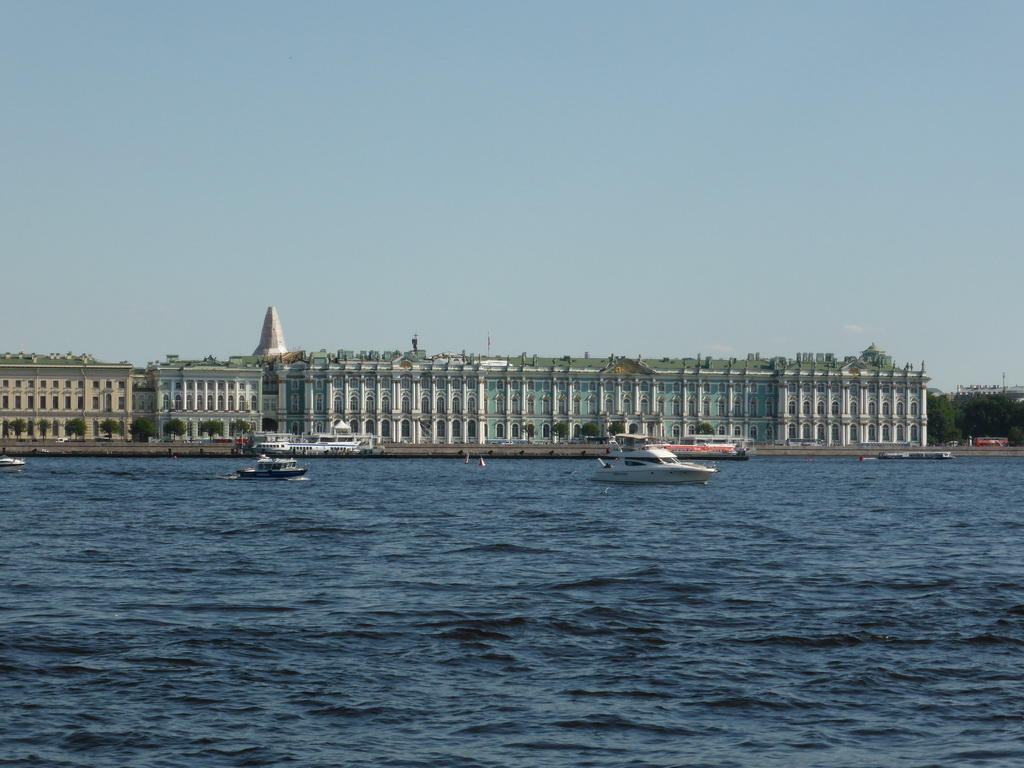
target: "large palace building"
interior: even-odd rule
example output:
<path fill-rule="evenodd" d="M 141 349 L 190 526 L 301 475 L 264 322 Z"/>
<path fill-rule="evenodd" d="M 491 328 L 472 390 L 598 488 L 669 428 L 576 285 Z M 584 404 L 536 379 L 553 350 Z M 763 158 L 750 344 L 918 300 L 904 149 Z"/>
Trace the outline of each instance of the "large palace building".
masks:
<path fill-rule="evenodd" d="M 123 388 L 132 409 L 120 417 L 148 418 L 162 436 L 173 419 L 184 423 L 187 437 L 199 437 L 202 421 L 220 420 L 224 435 L 258 429 L 295 433 L 324 432 L 342 420 L 354 433 L 372 435 L 380 442 L 478 443 L 513 440 L 550 440 L 562 432 L 572 439 L 621 431 L 674 440 L 706 431 L 759 443 L 811 441 L 825 445 L 899 444 L 924 445 L 927 441 L 926 374 L 907 365 L 899 366 L 874 344 L 858 355 L 840 358 L 828 353 L 802 353 L 792 359 L 751 354 L 743 358 L 685 358 L 571 357 L 547 358 L 523 354 L 511 358 L 449 353 L 428 355 L 414 339 L 408 351 L 287 351 L 276 310 L 269 308 L 258 348 L 250 356 L 186 361 L 172 357 L 136 372 Z M 106 400 L 131 374 L 122 370 L 122 378 L 100 376 L 100 401 L 91 400 L 93 377 L 77 379 L 88 405 L 113 405 L 118 399 Z M 15 393 L 4 380 L 2 419 L 6 436 L 9 424 L 27 404 L 27 374 L 20 377 L 20 407 L 8 401 Z M 72 380 L 32 371 L 33 392 Z M 0 358 L 0 375 L 7 380 L 10 364 Z M 94 425 L 103 411 L 85 413 Z"/>

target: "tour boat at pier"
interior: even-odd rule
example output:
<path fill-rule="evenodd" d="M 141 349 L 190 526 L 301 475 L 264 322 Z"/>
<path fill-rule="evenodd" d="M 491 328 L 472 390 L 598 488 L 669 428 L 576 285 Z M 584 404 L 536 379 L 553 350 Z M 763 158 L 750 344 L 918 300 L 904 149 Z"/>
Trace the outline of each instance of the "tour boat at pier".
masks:
<path fill-rule="evenodd" d="M 591 477 L 592 481 L 614 483 L 706 483 L 718 470 L 714 467 L 682 461 L 673 453 L 660 445 L 651 444 L 642 439 L 625 436 L 623 445 L 613 441 L 606 456 L 598 458 L 601 468 Z"/>
<path fill-rule="evenodd" d="M 0 471 L 18 472 L 25 466 L 24 460 L 8 456 L 0 456 Z"/>
<path fill-rule="evenodd" d="M 373 451 L 374 436 L 353 434 L 347 424 L 338 419 L 332 426 L 332 431 L 325 433 L 292 434 L 282 433 L 254 433 L 247 438 L 247 451 L 255 454 L 279 456 L 337 456 L 356 453 L 369 453 Z"/>
<path fill-rule="evenodd" d="M 296 460 L 291 458 L 273 458 L 261 455 L 254 466 L 238 471 L 236 476 L 240 479 L 254 479 L 281 480 L 296 479 L 305 475 L 309 469 L 297 465 Z"/>

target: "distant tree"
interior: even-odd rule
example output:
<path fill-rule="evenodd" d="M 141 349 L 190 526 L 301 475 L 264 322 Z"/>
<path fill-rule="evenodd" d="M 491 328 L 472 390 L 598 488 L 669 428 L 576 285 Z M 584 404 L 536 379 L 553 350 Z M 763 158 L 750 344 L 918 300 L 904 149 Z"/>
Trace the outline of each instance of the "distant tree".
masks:
<path fill-rule="evenodd" d="M 1019 446 L 1024 445 L 1024 429 L 1018 426 L 1014 426 L 1009 430 L 1008 437 L 1010 445 L 1015 446 Z"/>
<path fill-rule="evenodd" d="M 696 430 L 697 434 L 707 435 L 711 435 L 715 434 L 714 428 L 710 423 L 702 421 L 698 423 Z"/>
<path fill-rule="evenodd" d="M 532 440 L 536 433 L 536 427 L 535 423 L 531 422 L 527 422 L 524 428 L 526 434 L 528 439 Z"/>
<path fill-rule="evenodd" d="M 214 435 L 223 435 L 223 423 L 217 420 L 205 420 L 200 423 L 199 429 L 201 434 L 207 434 L 212 439 Z"/>
<path fill-rule="evenodd" d="M 1017 404 L 1005 394 L 972 397 L 959 405 L 959 416 L 957 424 L 962 434 L 974 436 L 1007 436 L 1011 427 L 1017 424 L 1019 418 Z M 930 402 L 929 400 L 929 427 L 931 421 Z"/>
<path fill-rule="evenodd" d="M 70 436 L 77 437 L 81 439 L 85 436 L 87 429 L 87 425 L 84 419 L 80 418 L 76 418 L 68 421 L 65 426 L 65 433 Z"/>
<path fill-rule="evenodd" d="M 620 421 L 614 421 L 609 426 L 609 431 L 610 435 L 613 435 L 625 433 L 625 424 Z"/>
<path fill-rule="evenodd" d="M 570 430 L 568 424 L 560 421 L 555 423 L 552 428 L 553 434 L 562 439 L 568 437 Z"/>
<path fill-rule="evenodd" d="M 581 432 L 582 436 L 587 437 L 596 437 L 600 435 L 600 428 L 598 424 L 593 422 L 588 422 L 582 425 Z"/>
<path fill-rule="evenodd" d="M 175 418 L 165 422 L 164 429 L 165 435 L 171 436 L 173 438 L 181 438 L 187 433 L 187 424 L 181 419 Z"/>
<path fill-rule="evenodd" d="M 231 422 L 230 427 L 231 434 L 234 435 L 244 434 L 253 430 L 253 426 L 251 422 L 241 419 L 237 419 Z"/>
<path fill-rule="evenodd" d="M 944 396 L 928 394 L 927 399 L 928 427 L 928 443 L 933 444 L 942 444 L 962 441 L 962 432 L 957 425 L 958 417 L 958 409 L 952 400 Z"/>
<path fill-rule="evenodd" d="M 130 425 L 130 432 L 134 440 L 138 442 L 143 442 L 147 440 L 155 434 L 156 430 L 152 421 L 143 417 L 138 417 L 133 419 Z"/>
<path fill-rule="evenodd" d="M 36 422 L 36 426 L 38 433 L 41 438 L 45 440 L 51 426 L 51 422 L 47 419 L 41 419 Z"/>
<path fill-rule="evenodd" d="M 20 440 L 21 436 L 28 428 L 28 422 L 23 418 L 16 418 L 9 423 L 10 428 L 14 433 L 16 438 Z"/>

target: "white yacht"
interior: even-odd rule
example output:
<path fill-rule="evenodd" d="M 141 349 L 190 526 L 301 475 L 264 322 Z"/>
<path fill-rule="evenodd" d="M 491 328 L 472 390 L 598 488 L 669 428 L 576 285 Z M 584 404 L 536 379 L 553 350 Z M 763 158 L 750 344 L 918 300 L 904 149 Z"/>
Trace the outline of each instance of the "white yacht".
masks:
<path fill-rule="evenodd" d="M 623 446 L 616 442 L 611 443 L 606 456 L 598 458 L 601 468 L 591 477 L 592 481 L 614 483 L 706 483 L 718 470 L 713 467 L 679 460 L 672 452 L 658 445 L 650 445 L 640 438 L 625 437 Z"/>
<path fill-rule="evenodd" d="M 17 458 L 4 455 L 5 456 L 0 456 L 0 471 L 18 472 L 25 466 L 25 461 Z"/>

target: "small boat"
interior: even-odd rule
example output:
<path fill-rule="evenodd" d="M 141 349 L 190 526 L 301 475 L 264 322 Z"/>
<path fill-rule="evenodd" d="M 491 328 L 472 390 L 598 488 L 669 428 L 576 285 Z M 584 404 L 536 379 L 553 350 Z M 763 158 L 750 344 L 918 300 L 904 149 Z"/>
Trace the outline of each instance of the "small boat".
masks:
<path fill-rule="evenodd" d="M 253 479 L 284 480 L 300 478 L 308 472 L 307 468 L 298 466 L 296 460 L 291 458 L 272 458 L 265 456 L 260 456 L 254 466 L 238 471 L 236 476 L 240 479 Z"/>
<path fill-rule="evenodd" d="M 886 452 L 879 452 L 878 459 L 918 459 L 941 460 L 954 459 L 954 454 L 949 451 L 894 451 Z"/>
<path fill-rule="evenodd" d="M 635 443 L 622 448 L 615 442 L 606 456 L 598 458 L 601 467 L 590 479 L 594 481 L 612 483 L 690 483 L 705 484 L 718 470 L 713 467 L 679 460 L 672 452 L 658 445 L 646 445 L 641 441 L 628 441 Z"/>
<path fill-rule="evenodd" d="M 5 471 L 16 472 L 21 470 L 25 465 L 24 460 L 8 456 L 0 456 L 0 471 Z"/>

